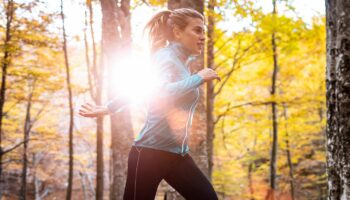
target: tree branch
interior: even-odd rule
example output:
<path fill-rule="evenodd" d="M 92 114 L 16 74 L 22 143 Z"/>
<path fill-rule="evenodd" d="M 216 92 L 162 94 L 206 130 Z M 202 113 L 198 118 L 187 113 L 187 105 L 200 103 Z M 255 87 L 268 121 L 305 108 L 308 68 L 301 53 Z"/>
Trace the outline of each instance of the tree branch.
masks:
<path fill-rule="evenodd" d="M 1 149 L 0 154 L 2 154 L 2 156 L 5 155 L 5 154 L 10 152 L 17 148 L 21 145 L 29 141 L 30 140 L 39 140 L 37 139 L 33 138 L 35 139 L 28 139 L 20 142 L 12 147 L 8 149 L 3 151 Z"/>
<path fill-rule="evenodd" d="M 222 83 L 221 85 L 220 83 L 219 89 L 215 92 L 214 93 L 214 97 L 218 95 L 222 90 L 225 85 L 228 81 L 234 71 L 240 67 L 241 65 L 239 64 L 242 59 L 247 53 L 255 44 L 255 42 L 254 42 L 249 46 L 243 50 L 241 55 L 238 56 L 238 53 L 241 47 L 241 40 L 238 44 L 238 48 L 233 58 L 233 60 L 231 68 L 229 72 L 225 74 L 224 79 Z M 257 39 L 256 42 L 259 42 L 260 40 L 261 39 Z"/>
<path fill-rule="evenodd" d="M 324 103 L 323 101 L 311 100 L 301 101 L 297 101 L 302 98 L 301 97 L 297 97 L 293 99 L 288 101 L 282 101 L 278 102 L 274 101 L 264 101 L 266 102 L 261 101 L 257 101 L 249 102 L 241 104 L 230 106 L 229 107 L 230 103 L 227 104 L 227 108 L 226 109 L 223 113 L 219 114 L 217 118 L 214 123 L 214 124 L 218 123 L 221 118 L 225 116 L 229 112 L 233 109 L 242 107 L 247 106 L 255 106 L 268 105 L 274 102 L 275 103 L 278 105 L 291 105 L 295 104 L 299 105 L 307 103 Z"/>

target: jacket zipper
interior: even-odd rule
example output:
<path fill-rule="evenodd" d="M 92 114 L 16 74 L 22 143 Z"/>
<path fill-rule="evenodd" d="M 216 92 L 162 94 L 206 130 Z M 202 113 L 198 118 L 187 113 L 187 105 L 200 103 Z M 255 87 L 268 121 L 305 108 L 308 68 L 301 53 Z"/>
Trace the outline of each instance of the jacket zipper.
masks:
<path fill-rule="evenodd" d="M 189 121 L 191 125 L 192 124 L 193 114 L 193 110 L 198 101 L 199 97 L 199 93 L 198 88 L 196 89 L 197 95 L 196 100 L 194 102 L 191 106 L 188 119 L 186 125 L 185 134 L 182 144 L 181 154 L 184 155 L 184 148 L 185 140 L 187 139 L 187 135 L 189 123 Z"/>

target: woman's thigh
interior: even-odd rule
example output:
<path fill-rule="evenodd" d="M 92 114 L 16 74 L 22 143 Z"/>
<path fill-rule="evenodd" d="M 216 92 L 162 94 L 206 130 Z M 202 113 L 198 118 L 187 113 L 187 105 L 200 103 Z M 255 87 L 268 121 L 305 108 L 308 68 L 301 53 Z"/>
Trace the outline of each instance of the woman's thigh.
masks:
<path fill-rule="evenodd" d="M 157 150 L 141 147 L 137 147 L 133 146 L 131 149 L 129 154 L 128 165 L 127 179 L 124 194 L 124 200 L 149 200 L 154 199 L 156 194 L 157 188 L 159 184 L 166 172 L 169 164 L 172 161 L 162 152 Z"/>
<path fill-rule="evenodd" d="M 197 166 L 191 157 L 187 153 L 184 158 L 179 161 L 173 168 L 170 173 L 167 174 L 164 179 L 168 183 L 177 191 L 187 200 L 217 200 L 218 198 L 215 191 L 213 187 L 209 181 Z"/>

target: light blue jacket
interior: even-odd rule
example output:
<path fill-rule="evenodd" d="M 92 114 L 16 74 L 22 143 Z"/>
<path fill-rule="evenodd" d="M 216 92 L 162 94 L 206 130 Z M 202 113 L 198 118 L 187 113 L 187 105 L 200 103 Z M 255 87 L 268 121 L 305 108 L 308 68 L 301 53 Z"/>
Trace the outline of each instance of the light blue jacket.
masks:
<path fill-rule="evenodd" d="M 187 64 L 190 56 L 185 50 L 180 43 L 172 42 L 166 47 L 160 49 L 152 55 L 152 64 L 158 69 L 162 84 L 157 93 L 150 101 L 148 107 L 146 122 L 138 137 L 134 141 L 133 145 L 167 151 L 183 155 L 189 152 L 188 141 L 194 112 L 199 99 L 199 91 L 198 87 L 205 81 L 197 74 L 191 74 Z M 107 104 L 108 109 L 113 113 L 124 104 L 117 100 L 113 100 Z"/>

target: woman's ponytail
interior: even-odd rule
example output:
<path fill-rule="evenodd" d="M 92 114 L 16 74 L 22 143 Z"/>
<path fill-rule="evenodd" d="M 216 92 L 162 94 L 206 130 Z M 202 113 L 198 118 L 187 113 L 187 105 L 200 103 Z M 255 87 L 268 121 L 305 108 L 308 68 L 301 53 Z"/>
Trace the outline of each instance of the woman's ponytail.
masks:
<path fill-rule="evenodd" d="M 168 21 L 172 12 L 173 11 L 167 10 L 158 13 L 152 17 L 145 27 L 145 30 L 148 29 L 150 43 L 151 49 L 151 53 L 153 53 L 157 50 L 167 45 L 167 41 L 171 38 L 171 34 Z"/>

